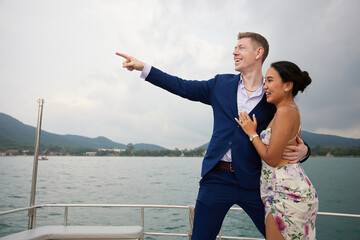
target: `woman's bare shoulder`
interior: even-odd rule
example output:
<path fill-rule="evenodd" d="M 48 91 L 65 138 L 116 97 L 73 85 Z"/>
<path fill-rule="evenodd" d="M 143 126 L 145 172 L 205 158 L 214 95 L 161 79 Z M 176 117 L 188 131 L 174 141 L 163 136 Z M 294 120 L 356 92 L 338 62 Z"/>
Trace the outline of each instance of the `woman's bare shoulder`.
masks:
<path fill-rule="evenodd" d="M 279 117 L 297 117 L 299 116 L 299 112 L 297 108 L 287 105 L 286 105 L 278 108 L 276 112 L 276 116 Z"/>

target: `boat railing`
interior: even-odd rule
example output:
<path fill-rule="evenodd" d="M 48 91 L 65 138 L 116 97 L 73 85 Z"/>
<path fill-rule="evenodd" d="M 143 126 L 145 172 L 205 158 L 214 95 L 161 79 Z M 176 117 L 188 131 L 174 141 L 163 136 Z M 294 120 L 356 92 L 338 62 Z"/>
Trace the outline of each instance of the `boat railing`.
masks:
<path fill-rule="evenodd" d="M 188 233 L 174 233 L 154 232 L 150 232 L 144 231 L 141 239 L 143 239 L 145 235 L 158 236 L 172 236 L 189 237 L 190 240 L 192 232 L 193 211 L 194 207 L 193 206 L 173 205 L 155 205 L 133 204 L 43 204 L 41 205 L 37 205 L 0 212 L 0 216 L 14 213 L 24 211 L 33 211 L 40 208 L 64 208 L 64 225 L 67 226 L 68 222 L 68 218 L 69 208 L 87 208 L 91 207 L 122 208 L 131 208 L 140 209 L 141 215 L 141 225 L 145 230 L 145 209 L 150 208 L 162 208 L 181 209 L 188 210 L 189 216 L 189 224 L 190 228 Z M 333 212 L 318 212 L 318 215 L 330 216 L 337 217 L 360 218 L 360 214 L 331 213 Z M 261 238 L 238 237 L 232 236 L 222 236 L 221 230 L 218 236 L 218 240 L 225 239 L 260 240 Z M 234 211 L 243 211 L 243 209 L 234 207 L 229 210 Z"/>

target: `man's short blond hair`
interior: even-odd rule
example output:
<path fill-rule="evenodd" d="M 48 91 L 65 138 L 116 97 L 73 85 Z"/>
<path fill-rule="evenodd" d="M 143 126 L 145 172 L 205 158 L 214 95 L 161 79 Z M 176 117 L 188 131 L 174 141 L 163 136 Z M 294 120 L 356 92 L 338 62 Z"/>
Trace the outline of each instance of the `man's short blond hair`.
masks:
<path fill-rule="evenodd" d="M 268 42 L 265 37 L 257 33 L 249 32 L 239 32 L 238 35 L 238 40 L 242 39 L 243 38 L 250 38 L 253 42 L 254 44 L 254 48 L 262 47 L 264 50 L 262 57 L 262 63 L 263 63 L 268 55 L 269 51 L 269 46 Z"/>

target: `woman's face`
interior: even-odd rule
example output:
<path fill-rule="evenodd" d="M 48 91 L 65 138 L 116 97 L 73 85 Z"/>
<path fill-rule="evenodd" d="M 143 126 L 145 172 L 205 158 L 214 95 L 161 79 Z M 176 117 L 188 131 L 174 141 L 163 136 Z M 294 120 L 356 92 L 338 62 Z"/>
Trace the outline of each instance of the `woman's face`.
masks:
<path fill-rule="evenodd" d="M 278 72 L 272 67 L 270 67 L 266 73 L 265 80 L 265 84 L 263 88 L 265 92 L 267 100 L 267 102 L 275 104 L 275 105 L 285 99 L 288 95 L 291 90 L 290 88 L 289 90 L 289 83 L 284 83 Z"/>

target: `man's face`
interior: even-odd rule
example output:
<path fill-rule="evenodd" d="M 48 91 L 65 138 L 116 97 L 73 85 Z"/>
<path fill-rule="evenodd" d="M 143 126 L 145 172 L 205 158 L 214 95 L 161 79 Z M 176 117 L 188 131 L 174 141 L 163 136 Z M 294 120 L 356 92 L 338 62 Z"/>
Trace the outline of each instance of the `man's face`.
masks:
<path fill-rule="evenodd" d="M 235 64 L 235 70 L 241 72 L 243 72 L 247 70 L 251 70 L 255 65 L 256 59 L 256 50 L 253 45 L 251 38 L 242 38 L 240 39 L 239 39 L 237 44 L 236 44 L 234 52 L 233 52 Z"/>

